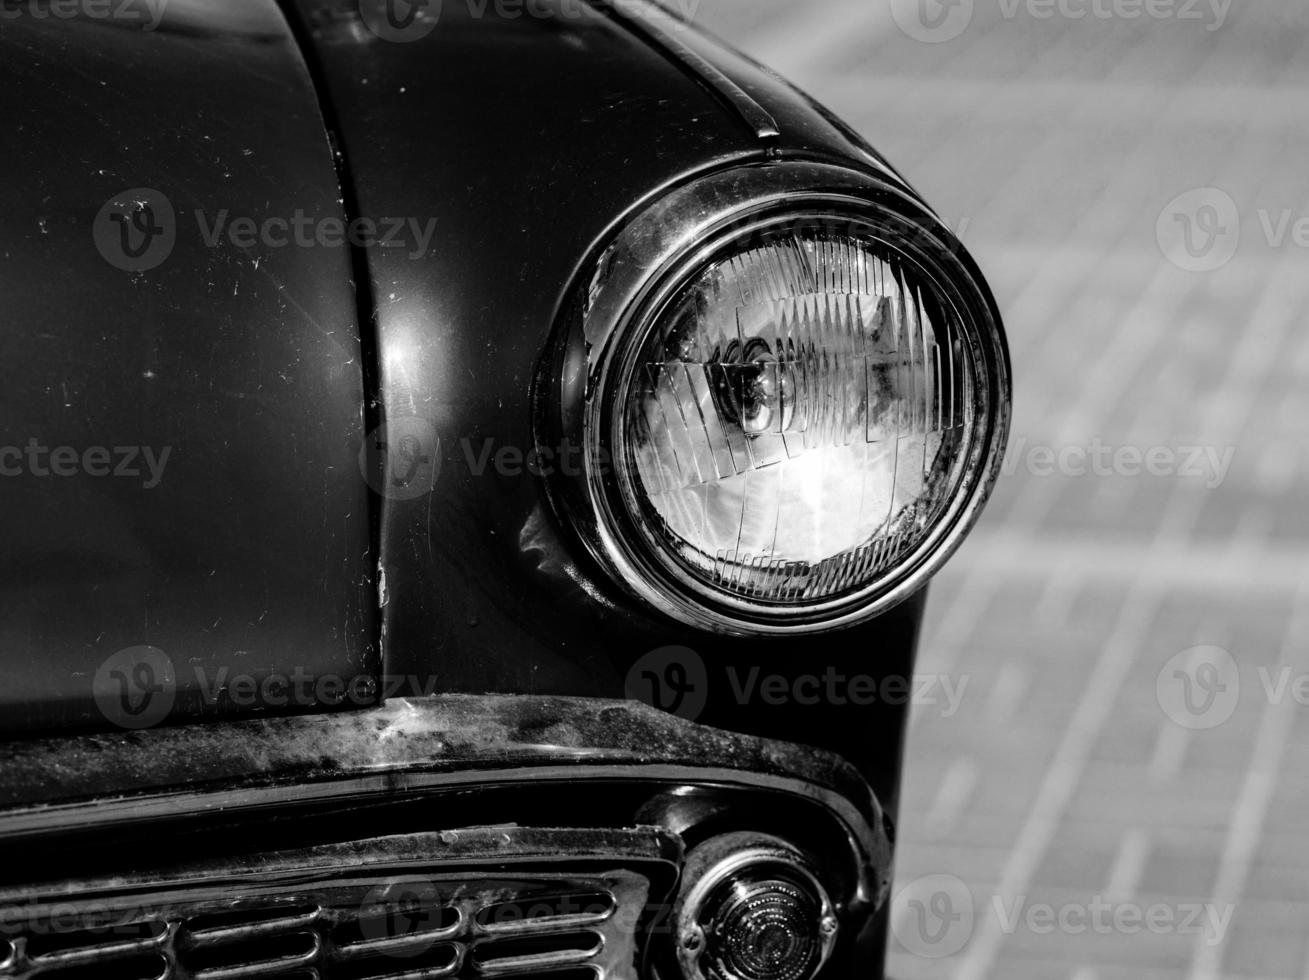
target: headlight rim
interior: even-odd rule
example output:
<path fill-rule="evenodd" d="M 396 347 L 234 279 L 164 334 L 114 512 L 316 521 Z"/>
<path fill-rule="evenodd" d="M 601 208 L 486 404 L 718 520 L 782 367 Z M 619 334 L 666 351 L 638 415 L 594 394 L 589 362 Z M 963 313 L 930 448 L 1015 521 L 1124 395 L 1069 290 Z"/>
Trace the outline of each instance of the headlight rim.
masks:
<path fill-rule="evenodd" d="M 582 281 L 564 327 L 567 348 L 550 381 L 559 397 L 543 409 L 552 417 L 550 428 L 581 447 L 582 470 L 553 488 L 552 496 L 592 557 L 624 589 L 675 620 L 698 629 L 735 636 L 776 636 L 821 633 L 854 625 L 879 615 L 915 594 L 958 547 L 980 513 L 997 478 L 1008 430 L 1011 395 L 1009 357 L 998 309 L 979 271 L 953 234 L 919 200 L 883 178 L 829 164 L 790 161 L 733 168 L 687 184 L 665 196 L 624 224 Z M 616 403 L 605 395 L 632 348 L 640 344 L 661 306 L 715 256 L 758 229 L 807 216 L 881 230 L 885 247 L 913 264 L 918 275 L 952 306 L 985 377 L 989 405 L 964 471 L 957 498 L 905 561 L 887 575 L 854 593 L 809 606 L 761 613 L 742 602 L 703 596 L 677 582 L 659 557 L 642 550 L 642 537 L 622 505 L 612 433 Z"/>

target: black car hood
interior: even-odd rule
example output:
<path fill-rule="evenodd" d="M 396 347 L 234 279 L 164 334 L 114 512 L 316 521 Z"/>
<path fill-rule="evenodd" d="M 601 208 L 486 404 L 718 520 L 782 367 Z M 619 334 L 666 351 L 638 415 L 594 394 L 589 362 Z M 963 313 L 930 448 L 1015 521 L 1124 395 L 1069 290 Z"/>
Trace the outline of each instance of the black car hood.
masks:
<path fill-rule="evenodd" d="M 317 97 L 297 44 L 272 0 L 169 1 L 153 25 L 156 4 L 142 1 L 62 18 L 40 3 L 7 9 L 0 23 L 0 197 L 0 282 L 7 326 L 0 334 L 0 496 L 0 637 L 5 683 L 0 688 L 0 727 L 13 730 L 112 723 L 94 696 L 101 693 L 112 716 L 116 677 L 144 682 L 126 693 L 133 723 L 256 709 L 240 685 L 299 670 L 353 677 L 378 670 L 376 596 L 367 489 L 354 460 L 363 437 L 361 347 L 346 248 L 237 246 L 225 232 L 207 243 L 217 223 L 301 212 L 317 220 L 342 217 L 338 180 Z M 116 226 L 108 216 L 115 208 L 161 234 Z M 130 231 L 127 251 L 116 235 Z"/>

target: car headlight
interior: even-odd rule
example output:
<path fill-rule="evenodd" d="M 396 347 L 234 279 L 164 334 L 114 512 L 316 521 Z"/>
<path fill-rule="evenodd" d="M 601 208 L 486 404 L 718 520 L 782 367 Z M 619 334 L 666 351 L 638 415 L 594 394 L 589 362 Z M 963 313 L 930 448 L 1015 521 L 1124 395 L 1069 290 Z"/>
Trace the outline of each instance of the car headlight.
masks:
<path fill-rule="evenodd" d="M 909 194 L 890 182 L 825 165 L 771 164 L 724 173 L 676 191 L 623 229 L 578 297 L 557 371 L 564 378 L 556 411 L 559 426 L 583 445 L 581 478 L 561 498 L 594 555 L 624 585 L 666 613 L 698 627 L 742 634 L 813 631 L 874 615 L 911 593 L 945 559 L 976 516 L 997 474 L 1010 411 L 1007 353 L 994 302 L 955 238 Z"/>

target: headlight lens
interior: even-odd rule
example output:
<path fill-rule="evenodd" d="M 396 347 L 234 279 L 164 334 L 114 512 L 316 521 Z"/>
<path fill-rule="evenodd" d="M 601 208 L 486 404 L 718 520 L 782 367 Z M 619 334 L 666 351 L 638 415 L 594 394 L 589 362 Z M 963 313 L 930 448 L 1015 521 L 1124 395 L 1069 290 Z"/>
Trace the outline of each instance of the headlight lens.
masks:
<path fill-rule="evenodd" d="M 729 171 L 679 189 L 629 225 L 601 258 L 579 297 L 570 338 L 552 365 L 561 386 L 561 439 L 581 438 L 585 471 L 560 497 L 591 552 L 619 581 L 656 607 L 693 626 L 741 635 L 816 631 L 865 619 L 913 593 L 951 552 L 979 512 L 998 472 L 1009 412 L 1008 358 L 994 302 L 958 242 L 909 193 L 867 175 L 818 164 L 775 164 Z"/>
<path fill-rule="evenodd" d="M 622 406 L 615 457 L 624 503 L 647 548 L 687 587 L 708 598 L 779 607 L 797 607 L 838 598 L 868 587 L 919 545 L 956 493 L 968 451 L 975 373 L 959 336 L 958 320 L 916 268 L 873 237 L 787 227 L 719 256 L 681 288 L 648 327 L 612 397 Z"/>

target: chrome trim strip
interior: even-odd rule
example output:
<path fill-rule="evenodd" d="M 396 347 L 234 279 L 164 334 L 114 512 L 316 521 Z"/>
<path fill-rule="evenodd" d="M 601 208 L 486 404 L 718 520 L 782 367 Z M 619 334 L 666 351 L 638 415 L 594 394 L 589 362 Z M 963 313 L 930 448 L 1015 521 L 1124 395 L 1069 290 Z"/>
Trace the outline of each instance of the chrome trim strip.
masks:
<path fill-rule="evenodd" d="M 583 864 L 661 864 L 676 872 L 684 856 L 678 837 L 660 827 L 640 826 L 602 830 L 497 826 L 395 835 L 351 842 L 224 859 L 199 859 L 186 865 L 186 878 L 168 872 L 104 878 L 103 912 L 132 906 L 143 888 L 155 893 L 151 901 L 165 905 L 180 901 L 193 889 L 244 888 L 252 898 L 290 889 L 329 874 L 341 878 L 386 880 L 416 873 L 414 868 L 424 868 L 445 878 L 457 879 L 464 874 L 516 878 L 527 873 L 526 869 L 548 865 L 554 870 L 531 872 L 543 880 L 576 877 L 576 867 Z M 74 900 L 88 889 L 87 878 L 37 888 L 0 885 L 0 905 L 58 903 Z M 413 934 L 418 940 L 448 942 L 474 921 L 461 909 L 456 924 Z M 300 925 L 306 926 L 322 918 L 321 908 Z M 167 937 L 156 936 L 132 942 L 157 944 Z M 488 867 L 505 869 L 490 875 Z"/>
<path fill-rule="evenodd" d="M 98 828 L 121 828 L 212 811 L 217 807 L 230 814 L 291 806 L 394 794 L 440 791 L 523 782 L 575 783 L 580 780 L 636 782 L 775 792 L 808 799 L 833 812 L 847 829 L 849 842 L 871 872 L 860 886 L 860 901 L 878 904 L 889 886 L 891 846 L 881 821 L 871 822 L 845 797 L 803 781 L 708 767 L 648 765 L 614 766 L 572 766 L 529 768 L 439 774 L 395 772 L 347 780 L 282 787 L 165 795 L 131 799 L 91 801 L 0 815 L 0 838 L 7 841 L 61 834 L 93 824 Z"/>
<path fill-rule="evenodd" d="M 313 913 L 276 919 L 269 919 L 253 924 L 222 928 L 214 928 L 194 931 L 190 934 L 198 949 L 228 943 L 312 926 L 318 920 L 318 911 Z"/>
<path fill-rule="evenodd" d="M 0 746 L 0 843 L 9 846 L 83 829 L 119 829 L 166 819 L 278 809 L 330 801 L 377 798 L 523 783 L 625 782 L 674 787 L 692 785 L 783 794 L 812 802 L 831 813 L 845 829 L 850 848 L 862 871 L 858 900 L 879 903 L 889 885 L 891 850 L 880 804 L 858 771 L 833 753 L 699 726 L 633 701 L 498 695 L 446 695 L 422 700 L 398 699 L 372 710 L 12 742 Z"/>

